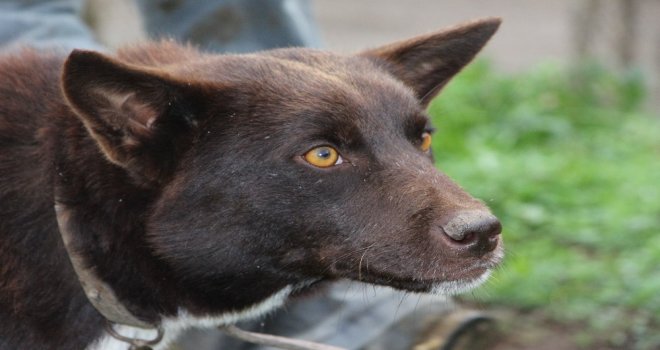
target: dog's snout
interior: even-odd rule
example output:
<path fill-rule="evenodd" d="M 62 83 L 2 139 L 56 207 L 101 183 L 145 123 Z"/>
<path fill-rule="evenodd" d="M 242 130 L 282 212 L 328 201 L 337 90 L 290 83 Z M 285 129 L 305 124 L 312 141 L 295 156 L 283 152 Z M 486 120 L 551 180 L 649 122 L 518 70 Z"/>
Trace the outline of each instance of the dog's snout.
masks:
<path fill-rule="evenodd" d="M 492 251 L 497 247 L 502 227 L 498 219 L 493 215 L 487 211 L 481 210 L 471 210 L 469 211 L 462 211 L 455 214 L 445 223 L 441 225 L 445 235 L 457 244 L 481 254 Z"/>

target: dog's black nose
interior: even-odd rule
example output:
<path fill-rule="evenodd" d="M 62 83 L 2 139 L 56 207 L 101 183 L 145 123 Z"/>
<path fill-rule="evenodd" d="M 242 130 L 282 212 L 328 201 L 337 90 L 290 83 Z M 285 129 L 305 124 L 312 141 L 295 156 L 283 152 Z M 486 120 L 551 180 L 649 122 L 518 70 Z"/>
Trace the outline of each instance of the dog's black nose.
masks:
<path fill-rule="evenodd" d="M 444 232 L 451 240 L 480 255 L 492 251 L 497 247 L 502 227 L 498 219 L 493 215 L 487 211 L 481 210 L 470 210 L 468 211 L 460 211 L 453 215 L 445 224 L 441 225 Z"/>

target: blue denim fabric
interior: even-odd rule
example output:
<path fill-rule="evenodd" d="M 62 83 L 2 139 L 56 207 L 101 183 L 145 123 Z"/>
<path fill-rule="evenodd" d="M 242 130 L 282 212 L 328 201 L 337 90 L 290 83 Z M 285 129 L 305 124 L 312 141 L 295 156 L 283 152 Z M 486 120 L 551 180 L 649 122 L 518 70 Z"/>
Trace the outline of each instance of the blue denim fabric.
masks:
<path fill-rule="evenodd" d="M 305 0 L 218 0 L 206 1 L 184 0 L 137 0 L 144 17 L 147 31 L 151 37 L 172 37 L 182 41 L 189 41 L 209 50 L 221 52 L 247 52 L 280 47 L 296 46 L 319 47 L 318 31 L 311 17 L 310 2 Z M 42 48 L 55 46 L 67 49 L 78 48 L 105 50 L 94 38 L 93 33 L 79 17 L 82 0 L 0 0 L 0 48 L 7 49 L 23 46 Z"/>
<path fill-rule="evenodd" d="M 91 31 L 80 18 L 79 13 L 81 4 L 81 0 L 38 0 L 20 1 L 0 0 L 0 47 L 3 51 L 15 49 L 24 46 L 43 48 L 56 47 L 65 49 L 82 48 L 98 50 L 105 50 L 101 45 L 97 43 Z"/>
<path fill-rule="evenodd" d="M 171 37 L 183 41 L 189 41 L 211 51 L 243 53 L 273 48 L 296 46 L 311 47 L 320 47 L 318 30 L 312 18 L 309 0 L 225 0 L 203 1 L 169 0 L 137 0 L 144 16 L 147 31 L 151 37 Z"/>

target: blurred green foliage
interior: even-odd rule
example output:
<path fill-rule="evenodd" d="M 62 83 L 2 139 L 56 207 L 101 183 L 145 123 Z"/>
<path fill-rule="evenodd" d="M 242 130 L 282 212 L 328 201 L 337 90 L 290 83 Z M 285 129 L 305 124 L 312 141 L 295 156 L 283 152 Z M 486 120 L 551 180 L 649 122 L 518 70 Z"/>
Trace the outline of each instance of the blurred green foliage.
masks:
<path fill-rule="evenodd" d="M 496 73 L 486 61 L 477 61 L 457 77 L 431 105 L 429 111 L 437 128 L 433 148 L 438 167 L 457 181 L 473 195 L 483 199 L 502 220 L 507 254 L 504 264 L 489 283 L 477 292 L 477 298 L 493 304 L 511 306 L 524 310 L 540 310 L 559 321 L 574 321 L 585 325 L 581 337 L 585 344 L 596 341 L 642 349 L 660 347 L 660 194 L 660 117 L 643 112 L 644 87 L 641 74 L 615 75 L 593 64 L 571 69 L 550 65 L 540 66 L 531 71 L 512 75 Z"/>

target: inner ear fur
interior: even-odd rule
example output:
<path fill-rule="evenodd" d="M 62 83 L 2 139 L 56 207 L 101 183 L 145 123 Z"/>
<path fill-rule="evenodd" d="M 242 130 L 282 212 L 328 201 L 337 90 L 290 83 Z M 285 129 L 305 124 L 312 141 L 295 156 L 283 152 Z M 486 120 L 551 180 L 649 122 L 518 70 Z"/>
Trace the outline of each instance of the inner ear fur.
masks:
<path fill-rule="evenodd" d="M 397 42 L 360 53 L 360 55 L 374 60 L 384 65 L 388 71 L 412 89 L 423 105 L 427 105 L 456 73 L 471 61 L 490 39 L 500 26 L 501 18 L 485 18 L 460 25 L 455 27 Z"/>
<path fill-rule="evenodd" d="M 69 105 L 81 120 L 90 134 L 96 141 L 108 160 L 149 181 L 158 181 L 173 164 L 177 151 L 181 148 L 179 144 L 187 131 L 195 126 L 203 104 L 203 97 L 205 89 L 201 86 L 178 80 L 154 69 L 129 65 L 115 60 L 96 52 L 75 50 L 70 55 L 64 65 L 62 80 L 62 90 Z"/>

